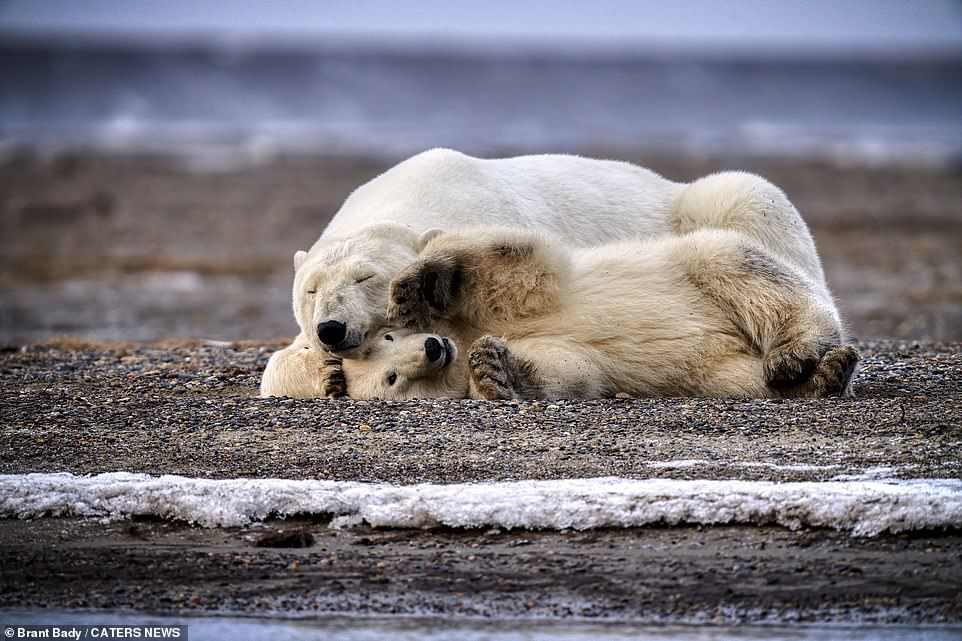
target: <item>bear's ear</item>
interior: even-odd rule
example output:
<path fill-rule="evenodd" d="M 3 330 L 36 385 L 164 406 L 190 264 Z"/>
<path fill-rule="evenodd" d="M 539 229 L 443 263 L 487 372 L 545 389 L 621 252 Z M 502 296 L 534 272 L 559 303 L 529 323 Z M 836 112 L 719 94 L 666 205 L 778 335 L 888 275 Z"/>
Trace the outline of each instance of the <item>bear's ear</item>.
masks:
<path fill-rule="evenodd" d="M 295 271 L 299 269 L 303 265 L 307 258 L 308 254 L 306 251 L 301 250 L 296 252 L 295 252 L 293 260 Z"/>
<path fill-rule="evenodd" d="M 427 244 L 432 240 L 443 233 L 443 230 L 434 228 L 424 231 L 419 237 L 416 249 L 418 252 L 422 251 Z"/>

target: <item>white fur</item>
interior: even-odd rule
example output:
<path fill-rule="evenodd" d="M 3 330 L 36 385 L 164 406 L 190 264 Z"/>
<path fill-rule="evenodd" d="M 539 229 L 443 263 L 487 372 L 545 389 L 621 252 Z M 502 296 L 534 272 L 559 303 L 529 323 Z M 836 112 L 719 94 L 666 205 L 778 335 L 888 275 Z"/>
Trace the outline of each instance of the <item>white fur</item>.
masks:
<path fill-rule="evenodd" d="M 637 396 L 688 395 L 741 396 L 816 395 L 844 392 L 845 385 L 829 390 L 820 381 L 783 390 L 771 386 L 771 371 L 786 359 L 816 358 L 843 343 L 843 332 L 832 302 L 804 271 L 773 255 L 749 236 L 727 230 L 703 230 L 656 240 L 623 242 L 571 250 L 551 235 L 492 227 L 439 236 L 427 244 L 418 261 L 403 271 L 393 284 L 390 316 L 403 321 L 435 314 L 429 305 L 412 304 L 422 290 L 424 273 L 457 269 L 459 288 L 429 325 L 444 323 L 463 348 L 484 335 L 502 345 L 515 361 L 527 363 L 534 378 L 494 390 L 484 388 L 485 363 L 470 362 L 471 395 L 478 398 L 542 397 L 597 398 L 622 391 Z M 438 385 L 449 389 L 452 377 L 465 380 L 464 365 L 438 376 Z M 359 364 L 354 371 L 380 368 L 378 358 Z M 497 360 L 495 376 L 512 368 Z M 365 396 L 380 395 L 376 389 L 365 388 Z M 475 343 L 471 352 L 485 352 Z M 347 389 L 352 390 L 352 376 L 348 376 Z"/>
<path fill-rule="evenodd" d="M 569 248 L 550 234 L 500 228 L 481 228 L 437 236 L 427 243 L 417 261 L 402 271 L 394 281 L 389 316 L 398 321 L 420 321 L 449 338 L 468 358 L 454 358 L 446 367 L 425 360 L 424 340 L 431 335 L 393 329 L 385 343 L 382 331 L 361 360 L 344 360 L 345 391 L 354 398 L 398 398 L 469 395 L 476 398 L 597 398 L 625 392 L 635 396 L 817 396 L 846 393 L 856 353 L 843 345 L 844 333 L 830 297 L 803 270 L 770 253 L 751 237 L 728 230 L 703 230 L 651 240 L 624 241 L 593 248 Z M 773 373 L 806 360 L 819 363 L 814 374 L 788 386 L 774 385 Z M 460 283 L 438 308 L 425 303 L 425 273 L 440 274 L 436 299 L 444 299 L 451 283 Z M 492 343 L 525 373 L 504 386 L 502 374 L 514 368 L 507 360 L 485 358 Z M 502 381 L 494 386 L 484 380 L 487 371 Z M 324 353 L 311 349 L 317 360 Z"/>
<path fill-rule="evenodd" d="M 452 150 L 435 149 L 414 156 L 353 191 L 309 252 L 296 252 L 293 307 L 303 337 L 315 349 L 327 349 L 318 338 L 316 328 L 322 321 L 335 320 L 348 325 L 344 342 L 329 349 L 340 356 L 357 357 L 378 328 L 384 325 L 388 283 L 404 265 L 412 262 L 434 228 L 450 231 L 476 225 L 495 225 L 551 232 L 572 246 L 591 246 L 620 240 L 649 237 L 704 228 L 724 228 L 747 231 L 771 252 L 793 263 L 828 292 L 809 231 L 796 210 L 778 188 L 758 176 L 737 172 L 720 173 L 688 184 L 672 182 L 647 169 L 624 162 L 591 159 L 568 155 L 541 155 L 489 160 L 474 158 Z M 358 285 L 357 277 L 369 274 L 374 277 Z"/>
<path fill-rule="evenodd" d="M 325 354 L 311 348 L 303 338 L 298 337 L 291 345 L 274 353 L 269 360 L 262 377 L 260 388 L 261 396 L 287 396 L 297 398 L 315 398 L 327 396 L 326 389 Z"/>
<path fill-rule="evenodd" d="M 455 230 L 466 226 L 501 225 L 554 232 L 573 244 L 589 246 L 639 235 L 648 236 L 666 231 L 670 213 L 684 185 L 672 182 L 647 169 L 626 162 L 590 159 L 572 155 L 536 155 L 502 159 L 479 159 L 449 149 L 433 149 L 410 158 L 355 190 L 329 224 L 320 238 L 349 235 L 375 222 L 396 222 L 420 232 L 432 228 Z"/>

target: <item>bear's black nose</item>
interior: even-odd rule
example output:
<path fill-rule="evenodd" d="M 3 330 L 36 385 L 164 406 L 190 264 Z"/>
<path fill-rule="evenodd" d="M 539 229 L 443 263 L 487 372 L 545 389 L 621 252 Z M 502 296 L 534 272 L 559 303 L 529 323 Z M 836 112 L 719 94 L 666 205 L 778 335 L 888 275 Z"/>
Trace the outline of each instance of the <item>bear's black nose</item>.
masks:
<path fill-rule="evenodd" d="M 431 362 L 437 361 L 445 352 L 445 351 L 440 341 L 433 337 L 430 337 L 425 340 L 425 352 L 428 359 Z"/>
<path fill-rule="evenodd" d="M 344 340 L 347 328 L 345 323 L 334 320 L 330 320 L 318 324 L 317 329 L 318 337 L 322 343 L 330 347 L 336 346 Z"/>

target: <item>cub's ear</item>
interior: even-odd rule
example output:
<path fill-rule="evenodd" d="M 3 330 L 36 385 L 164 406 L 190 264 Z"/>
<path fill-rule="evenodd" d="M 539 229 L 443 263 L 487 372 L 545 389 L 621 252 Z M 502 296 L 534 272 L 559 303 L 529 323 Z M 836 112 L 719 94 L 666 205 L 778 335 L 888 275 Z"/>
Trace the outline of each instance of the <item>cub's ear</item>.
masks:
<path fill-rule="evenodd" d="M 299 269 L 303 265 L 307 258 L 308 254 L 306 251 L 301 250 L 296 252 L 295 252 L 293 260 L 295 271 Z"/>
<path fill-rule="evenodd" d="M 424 231 L 420 236 L 416 248 L 419 251 L 423 250 L 426 245 L 432 240 L 443 233 L 443 230 L 434 228 Z"/>

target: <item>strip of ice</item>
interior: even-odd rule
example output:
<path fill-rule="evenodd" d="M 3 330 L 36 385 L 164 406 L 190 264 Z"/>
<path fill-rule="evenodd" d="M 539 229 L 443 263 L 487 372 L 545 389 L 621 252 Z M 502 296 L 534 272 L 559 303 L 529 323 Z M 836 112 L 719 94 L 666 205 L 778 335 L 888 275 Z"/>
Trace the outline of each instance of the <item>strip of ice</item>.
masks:
<path fill-rule="evenodd" d="M 786 464 L 777 464 L 765 462 L 712 460 L 698 459 L 681 459 L 665 461 L 652 461 L 647 463 L 648 467 L 654 469 L 683 469 L 697 467 L 721 467 L 762 468 L 774 471 L 789 471 L 806 472 L 827 471 L 837 469 L 840 465 Z M 883 468 L 887 470 L 896 471 L 896 468 Z M 873 478 L 880 478 L 880 476 L 873 476 Z"/>
<path fill-rule="evenodd" d="M 0 518 L 32 518 L 44 516 L 96 516 L 114 519 L 134 515 L 149 515 L 211 527 L 236 526 L 267 518 L 306 514 L 332 514 L 334 527 L 364 523 L 378 527 L 424 528 L 437 526 L 551 529 L 643 526 L 647 524 L 778 524 L 788 527 L 831 527 L 860 536 L 929 528 L 962 527 L 962 479 L 937 479 L 774 483 L 766 481 L 599 478 L 440 485 L 436 484 L 396 485 L 318 480 L 249 479 L 215 480 L 166 475 L 160 477 L 118 472 L 83 477 L 61 472 L 0 476 Z"/>

